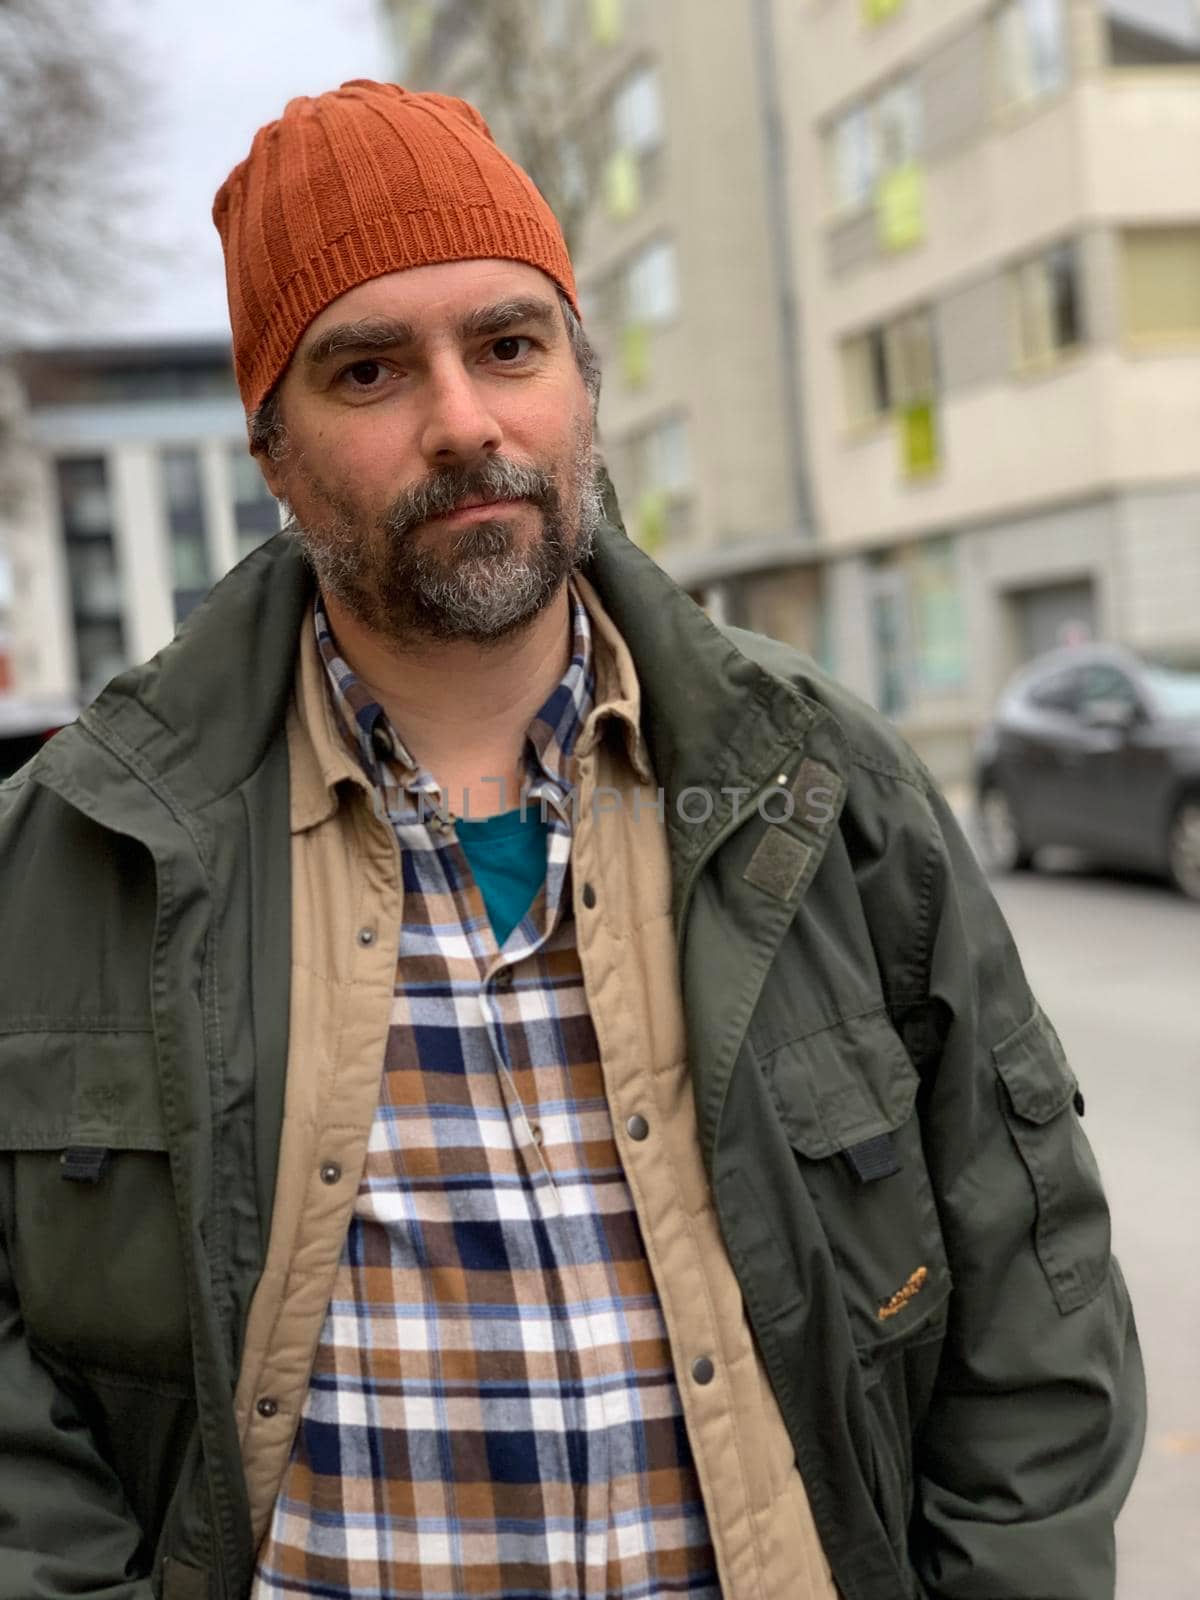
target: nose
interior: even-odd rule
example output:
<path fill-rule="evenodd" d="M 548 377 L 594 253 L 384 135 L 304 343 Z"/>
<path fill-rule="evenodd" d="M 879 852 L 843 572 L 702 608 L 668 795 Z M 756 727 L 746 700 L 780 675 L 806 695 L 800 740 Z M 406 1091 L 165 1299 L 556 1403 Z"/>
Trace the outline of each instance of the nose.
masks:
<path fill-rule="evenodd" d="M 422 453 L 430 465 L 444 466 L 477 460 L 480 456 L 495 454 L 502 444 L 502 430 L 486 400 L 482 385 L 457 354 L 446 353 L 445 357 L 431 364 L 427 386 L 427 405 L 422 425 L 421 442 Z"/>

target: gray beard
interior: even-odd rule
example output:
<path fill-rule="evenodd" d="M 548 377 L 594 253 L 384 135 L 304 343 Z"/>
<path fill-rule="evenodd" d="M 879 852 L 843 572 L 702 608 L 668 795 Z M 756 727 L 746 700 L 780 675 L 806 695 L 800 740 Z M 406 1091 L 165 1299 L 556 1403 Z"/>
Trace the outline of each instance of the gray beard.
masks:
<path fill-rule="evenodd" d="M 392 643 L 469 641 L 483 645 L 499 643 L 528 624 L 550 603 L 569 574 L 588 559 L 604 516 L 602 492 L 589 438 L 582 440 L 570 475 L 574 505 L 565 506 L 556 480 L 539 468 L 520 466 L 495 456 L 475 467 L 446 469 L 400 495 L 370 540 L 363 540 L 351 508 L 337 496 L 320 490 L 331 515 L 322 526 L 305 530 L 292 515 L 284 528 L 298 540 L 324 595 L 340 604 L 350 615 Z M 530 549 L 517 552 L 508 518 L 473 524 L 433 549 L 413 535 L 427 518 L 454 510 L 465 498 L 527 500 L 542 519 L 541 535 Z"/>

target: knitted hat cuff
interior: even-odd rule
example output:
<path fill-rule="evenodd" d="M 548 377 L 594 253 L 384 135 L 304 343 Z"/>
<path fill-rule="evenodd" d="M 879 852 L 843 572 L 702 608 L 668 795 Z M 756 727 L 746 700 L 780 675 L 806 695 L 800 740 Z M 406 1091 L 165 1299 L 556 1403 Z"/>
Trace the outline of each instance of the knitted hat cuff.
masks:
<path fill-rule="evenodd" d="M 521 261 L 546 273 L 564 293 L 578 316 L 578 305 L 572 270 L 562 237 L 523 213 L 473 206 L 462 211 L 426 210 L 383 219 L 346 232 L 312 257 L 282 287 L 261 328 L 256 345 L 238 366 L 237 376 L 247 414 L 259 409 L 285 370 L 306 327 L 335 299 L 362 283 L 396 271 L 466 259 L 496 259 Z"/>

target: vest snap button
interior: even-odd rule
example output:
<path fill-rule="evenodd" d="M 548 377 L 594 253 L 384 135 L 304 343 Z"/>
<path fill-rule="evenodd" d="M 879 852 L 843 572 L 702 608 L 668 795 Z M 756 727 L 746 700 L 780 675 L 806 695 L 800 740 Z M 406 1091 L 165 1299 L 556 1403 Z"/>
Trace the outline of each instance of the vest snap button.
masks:
<path fill-rule="evenodd" d="M 338 1163 L 329 1162 L 322 1165 L 320 1169 L 320 1180 L 327 1185 L 335 1185 L 340 1179 L 343 1171 Z"/>
<path fill-rule="evenodd" d="M 649 1131 L 649 1125 L 645 1117 L 640 1114 L 634 1114 L 627 1119 L 626 1128 L 629 1138 L 639 1142 L 647 1138 Z"/>
<path fill-rule="evenodd" d="M 370 926 L 364 926 L 358 930 L 357 939 L 360 946 L 367 947 L 371 946 L 375 942 L 376 934 L 375 929 Z"/>
<path fill-rule="evenodd" d="M 259 1415 L 268 1419 L 275 1416 L 278 1411 L 278 1404 L 276 1400 L 270 1397 L 263 1397 L 256 1402 L 256 1410 Z"/>
<path fill-rule="evenodd" d="M 692 1365 L 692 1377 L 698 1385 L 707 1385 L 712 1381 L 715 1375 L 715 1367 L 711 1359 L 707 1357 L 700 1357 Z"/>

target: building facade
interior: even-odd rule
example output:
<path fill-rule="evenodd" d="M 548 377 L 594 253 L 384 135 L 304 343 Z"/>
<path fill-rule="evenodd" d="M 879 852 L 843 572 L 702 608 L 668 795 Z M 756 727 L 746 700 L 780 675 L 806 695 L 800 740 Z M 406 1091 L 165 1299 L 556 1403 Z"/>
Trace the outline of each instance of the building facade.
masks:
<path fill-rule="evenodd" d="M 3 531 L 8 577 L 8 688 L 23 697 L 89 700 L 118 671 L 157 652 L 217 579 L 280 525 L 280 512 L 247 450 L 244 416 L 232 371 L 227 341 L 194 344 L 131 344 L 116 348 L 49 348 L 25 352 L 13 364 L 23 397 L 9 458 L 12 477 Z"/>
<path fill-rule="evenodd" d="M 725 617 L 799 643 L 896 720 L 944 780 L 966 774 L 973 735 L 1011 670 L 1033 654 L 1070 638 L 1108 637 L 1177 661 L 1200 656 L 1200 15 L 1190 0 L 640 0 L 527 0 L 546 22 L 573 31 L 580 50 L 563 137 L 581 120 L 599 123 L 604 142 L 585 225 L 572 243 L 587 321 L 606 361 L 601 433 L 631 530 L 678 579 Z M 480 100 L 503 144 L 505 107 L 486 103 L 484 8 L 461 0 L 383 0 L 402 40 L 398 77 Z"/>
<path fill-rule="evenodd" d="M 1171 0 L 815 0 L 778 10 L 779 62 L 806 114 L 788 124 L 795 171 L 810 201 L 795 240 L 805 331 L 804 383 L 830 622 L 838 673 L 896 720 L 944 777 L 962 774 L 974 729 L 1017 664 L 1056 644 L 1102 636 L 1181 662 L 1200 659 L 1200 10 Z"/>
<path fill-rule="evenodd" d="M 730 6 L 709 0 L 512 0 L 495 8 L 464 0 L 380 0 L 397 38 L 396 77 L 408 86 L 458 94 L 481 107 L 500 146 L 530 166 L 510 86 L 499 85 L 493 58 L 512 44 L 496 31 L 519 24 L 529 79 L 559 78 L 560 92 L 545 99 L 563 143 L 578 153 L 576 178 L 588 197 L 578 228 L 567 230 L 584 319 L 605 368 L 598 427 L 630 533 L 689 589 L 730 619 L 778 632 L 816 649 L 820 622 L 813 571 L 797 566 L 796 553 L 811 545 L 815 533 L 798 376 L 795 280 L 787 215 L 791 192 L 783 170 L 769 4 L 756 0 Z"/>

